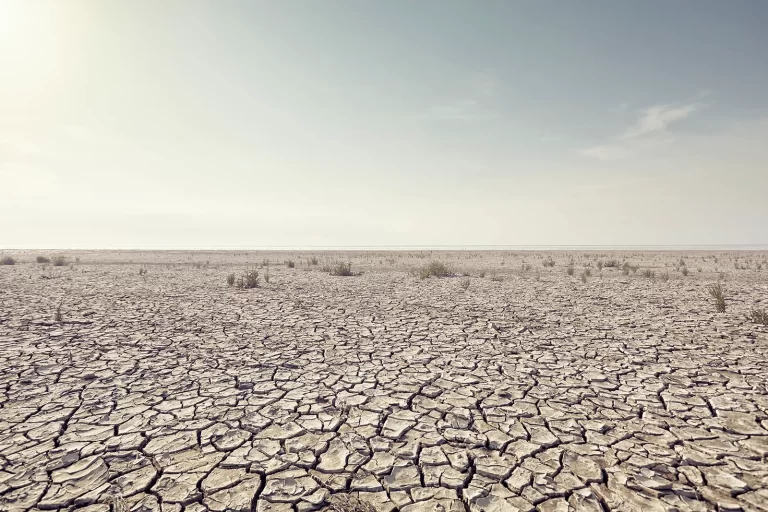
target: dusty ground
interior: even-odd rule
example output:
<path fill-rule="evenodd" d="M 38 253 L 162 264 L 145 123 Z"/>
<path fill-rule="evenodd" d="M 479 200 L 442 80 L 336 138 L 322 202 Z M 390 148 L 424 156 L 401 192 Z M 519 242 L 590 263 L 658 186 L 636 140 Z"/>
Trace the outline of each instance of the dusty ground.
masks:
<path fill-rule="evenodd" d="M 309 511 L 351 492 L 380 511 L 649 510 L 768 510 L 768 327 L 746 321 L 743 314 L 753 307 L 768 308 L 768 253 L 551 253 L 555 267 L 543 267 L 549 253 L 296 253 L 66 252 L 71 268 L 34 264 L 35 252 L 15 252 L 16 266 L 0 266 L 0 510 L 201 510 Z M 250 291 L 227 287 L 226 275 L 269 258 L 270 282 Z M 418 279 L 409 271 L 437 259 L 470 276 L 467 290 L 465 277 Z M 727 300 L 727 313 L 716 313 L 705 287 L 722 278 Z M 321 268 L 340 259 L 351 260 L 359 277 L 333 277 Z M 598 262 L 614 259 L 639 266 L 637 272 L 598 267 Z M 298 264 L 291 270 L 281 263 L 290 257 Z M 641 275 L 646 267 L 655 271 L 654 279 Z M 679 266 L 681 256 L 689 273 L 685 277 Z M 59 303 L 62 321 L 53 321 Z M 575 275 L 565 272 L 572 258 Z M 319 265 L 306 263 L 315 254 Z"/>

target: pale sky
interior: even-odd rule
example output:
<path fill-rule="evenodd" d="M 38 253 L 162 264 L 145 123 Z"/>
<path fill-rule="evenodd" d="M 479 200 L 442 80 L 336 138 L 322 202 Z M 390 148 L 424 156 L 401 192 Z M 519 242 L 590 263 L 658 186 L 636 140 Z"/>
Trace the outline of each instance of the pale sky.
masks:
<path fill-rule="evenodd" d="M 0 0 L 0 248 L 206 248 L 283 246 L 524 245 L 661 245 L 768 244 L 768 1 L 744 1 L 426 1 L 70 1 Z"/>

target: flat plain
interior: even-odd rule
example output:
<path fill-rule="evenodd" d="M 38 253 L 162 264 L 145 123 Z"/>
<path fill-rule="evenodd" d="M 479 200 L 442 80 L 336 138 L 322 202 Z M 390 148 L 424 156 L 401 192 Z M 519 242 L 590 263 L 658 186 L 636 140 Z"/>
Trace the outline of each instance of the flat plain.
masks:
<path fill-rule="evenodd" d="M 5 251 L 17 264 L 0 266 L 0 510 L 168 511 L 447 511 L 768 510 L 768 326 L 746 316 L 768 307 L 768 252 L 321 252 L 189 252 Z M 249 268 L 259 272 L 259 287 L 246 290 L 226 283 L 230 273 L 237 279 Z M 419 270 L 433 261 L 446 264 L 454 276 L 421 278 Z M 727 310 L 717 313 L 708 287 L 721 283 Z M 338 276 L 329 272 L 340 261 L 351 262 L 354 276 Z M 61 266 L 34 262 L 37 255 L 66 257 Z"/>

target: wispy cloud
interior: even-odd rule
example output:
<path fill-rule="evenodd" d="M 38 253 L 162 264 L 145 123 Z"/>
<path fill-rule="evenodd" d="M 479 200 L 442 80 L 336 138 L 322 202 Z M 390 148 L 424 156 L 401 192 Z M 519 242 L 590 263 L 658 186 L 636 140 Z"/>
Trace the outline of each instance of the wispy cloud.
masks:
<path fill-rule="evenodd" d="M 581 155 L 603 161 L 609 161 L 622 159 L 627 157 L 631 153 L 626 149 L 620 146 L 602 145 L 583 149 L 578 151 Z"/>
<path fill-rule="evenodd" d="M 627 129 L 621 138 L 626 139 L 638 137 L 657 132 L 664 132 L 670 124 L 687 118 L 702 107 L 698 102 L 684 105 L 658 104 L 641 110 L 635 123 Z"/>
<path fill-rule="evenodd" d="M 609 142 L 578 150 L 579 155 L 603 161 L 617 160 L 627 158 L 641 150 L 669 143 L 671 140 L 669 136 L 665 135 L 671 125 L 690 117 L 705 105 L 695 102 L 684 104 L 658 104 L 647 107 L 638 111 L 635 121 L 628 127 Z"/>
<path fill-rule="evenodd" d="M 445 101 L 431 106 L 416 117 L 420 121 L 453 121 L 487 119 L 495 118 L 495 113 L 486 105 L 498 88 L 498 81 L 491 74 L 483 72 L 476 72 L 469 75 L 462 80 L 460 86 L 461 94 Z"/>

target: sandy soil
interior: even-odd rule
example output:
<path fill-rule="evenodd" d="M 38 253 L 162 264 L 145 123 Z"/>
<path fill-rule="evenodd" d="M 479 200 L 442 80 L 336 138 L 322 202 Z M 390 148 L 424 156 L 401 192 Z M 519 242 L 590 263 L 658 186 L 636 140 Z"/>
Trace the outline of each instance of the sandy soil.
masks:
<path fill-rule="evenodd" d="M 54 267 L 34 263 L 35 252 L 17 251 L 15 266 L 0 266 L 0 510 L 179 511 L 305 511 L 322 509 L 342 495 L 357 497 L 380 511 L 768 510 L 768 328 L 743 318 L 752 307 L 768 309 L 768 253 L 469 253 L 65 252 L 72 266 Z M 269 260 L 270 282 L 248 291 L 226 286 L 226 275 Z M 434 259 L 450 265 L 457 277 L 420 279 L 411 272 Z M 716 313 L 706 287 L 722 278 L 728 311 Z M 342 259 L 353 262 L 354 277 L 331 276 L 322 267 Z M 639 267 L 637 271 L 597 266 L 609 259 Z M 290 258 L 297 262 L 291 270 L 281 262 Z M 574 276 L 565 270 L 572 259 Z"/>

